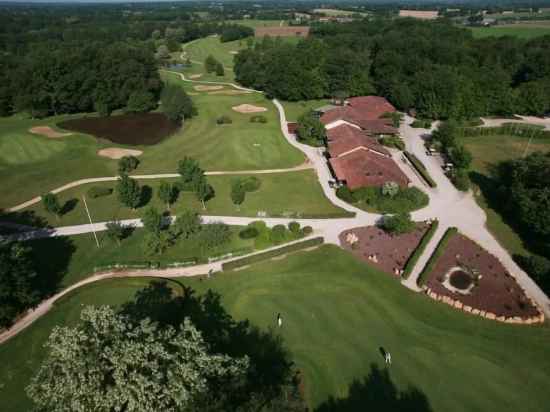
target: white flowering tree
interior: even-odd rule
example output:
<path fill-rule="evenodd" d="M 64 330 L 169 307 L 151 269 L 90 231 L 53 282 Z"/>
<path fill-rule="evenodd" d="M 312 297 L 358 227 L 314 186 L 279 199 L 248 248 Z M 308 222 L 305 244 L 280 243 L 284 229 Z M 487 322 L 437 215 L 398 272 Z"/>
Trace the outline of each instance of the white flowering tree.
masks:
<path fill-rule="evenodd" d="M 200 332 L 186 319 L 180 328 L 161 327 L 147 319 L 136 322 L 106 306 L 98 307 L 87 307 L 82 311 L 80 324 L 75 327 L 55 327 L 45 345 L 48 355 L 27 388 L 28 395 L 35 403 L 39 410 L 56 411 L 154 411 L 211 410 L 212 406 L 222 403 L 223 391 L 237 391 L 250 367 L 248 357 L 237 358 L 211 353 Z"/>

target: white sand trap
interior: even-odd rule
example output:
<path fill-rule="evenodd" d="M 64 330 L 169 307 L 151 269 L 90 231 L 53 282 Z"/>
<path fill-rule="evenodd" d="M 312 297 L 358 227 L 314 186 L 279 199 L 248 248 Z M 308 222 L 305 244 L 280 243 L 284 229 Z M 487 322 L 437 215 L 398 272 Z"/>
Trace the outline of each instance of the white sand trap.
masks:
<path fill-rule="evenodd" d="M 252 93 L 252 92 L 244 90 L 220 90 L 218 91 L 209 92 L 206 94 L 211 95 L 235 95 L 248 94 Z"/>
<path fill-rule="evenodd" d="M 98 156 L 106 157 L 112 159 L 119 159 L 125 156 L 140 156 L 143 152 L 139 150 L 126 149 L 118 148 L 106 148 L 98 151 Z"/>
<path fill-rule="evenodd" d="M 236 51 L 232 50 L 233 51 L 229 51 L 229 54 L 231 54 L 235 55 L 239 53 L 240 52 Z"/>
<path fill-rule="evenodd" d="M 233 110 L 240 113 L 253 113 L 264 112 L 268 110 L 268 109 L 264 107 L 256 106 L 249 104 L 243 104 L 236 106 L 232 107 Z"/>
<path fill-rule="evenodd" d="M 29 132 L 35 134 L 44 136 L 50 138 L 59 138 L 71 135 L 73 133 L 61 133 L 54 130 L 51 127 L 47 126 L 38 126 L 30 129 L 29 128 Z"/>
<path fill-rule="evenodd" d="M 194 75 L 190 75 L 189 78 L 191 79 L 195 79 L 199 78 L 203 76 L 203 74 L 192 74 Z"/>
<path fill-rule="evenodd" d="M 207 91 L 220 90 L 224 88 L 224 86 L 216 85 L 208 86 L 210 85 L 198 85 L 193 88 L 197 91 Z"/>

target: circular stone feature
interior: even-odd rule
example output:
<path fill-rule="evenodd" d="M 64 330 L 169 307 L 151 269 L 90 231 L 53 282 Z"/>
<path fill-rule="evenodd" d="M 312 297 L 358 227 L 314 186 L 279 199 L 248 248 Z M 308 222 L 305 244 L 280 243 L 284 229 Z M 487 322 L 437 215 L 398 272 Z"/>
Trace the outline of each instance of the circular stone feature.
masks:
<path fill-rule="evenodd" d="M 449 281 L 450 284 L 457 289 L 466 290 L 472 285 L 473 281 L 470 275 L 462 270 L 458 270 L 450 274 Z"/>

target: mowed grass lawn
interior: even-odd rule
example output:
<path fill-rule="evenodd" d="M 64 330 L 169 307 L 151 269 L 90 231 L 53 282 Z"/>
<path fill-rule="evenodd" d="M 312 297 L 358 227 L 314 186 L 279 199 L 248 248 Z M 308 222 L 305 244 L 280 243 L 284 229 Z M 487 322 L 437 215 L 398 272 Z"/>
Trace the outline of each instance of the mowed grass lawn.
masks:
<path fill-rule="evenodd" d="M 245 175 L 208 176 L 208 180 L 215 190 L 215 197 L 208 201 L 205 211 L 193 192 L 181 192 L 171 210 L 172 214 L 191 209 L 205 215 L 257 217 L 259 213 L 268 216 L 281 216 L 298 217 L 302 216 L 327 217 L 349 217 L 349 213 L 335 206 L 326 199 L 313 169 L 303 171 L 256 175 L 261 181 L 261 187 L 255 192 L 247 192 L 245 200 L 238 209 L 232 202 L 230 196 L 232 180 Z M 160 179 L 138 181 L 145 191 L 144 205 L 134 211 L 120 204 L 116 193 L 95 199 L 87 197 L 87 204 L 94 221 L 106 221 L 114 219 L 124 219 L 141 218 L 146 208 L 153 205 L 163 211 L 165 207 L 157 196 Z M 52 226 L 62 226 L 89 223 L 82 198 L 92 186 L 115 188 L 117 182 L 104 182 L 95 184 L 85 184 L 58 194 L 60 204 L 67 205 L 68 211 L 59 219 L 46 213 L 41 202 L 23 210 L 45 218 Z M 179 180 L 175 179 L 163 179 L 173 183 Z"/>
<path fill-rule="evenodd" d="M 255 93 L 231 95 L 200 93 L 193 90 L 193 85 L 186 84 L 173 75 L 163 75 L 168 79 L 181 85 L 197 96 L 192 96 L 198 108 L 199 115 L 185 122 L 183 129 L 155 146 L 125 146 L 142 150 L 140 173 L 161 173 L 174 172 L 178 162 L 186 156 L 195 157 L 206 170 L 240 170 L 286 168 L 301 164 L 304 160 L 303 154 L 286 142 L 280 130 L 278 114 L 272 103 L 260 94 Z M 69 116 L 31 120 L 21 117 L 0 118 L 0 208 L 10 207 L 74 180 L 92 177 L 111 176 L 117 173 L 117 161 L 99 157 L 96 152 L 103 147 L 123 147 L 106 141 L 99 141 L 91 136 L 76 134 L 58 139 L 50 139 L 28 133 L 29 127 L 47 125 L 52 126 Z M 247 103 L 269 108 L 263 115 L 269 120 L 264 124 L 250 122 L 251 114 L 242 114 L 232 111 L 231 107 Z M 224 114 L 232 118 L 233 124 L 220 126 L 216 124 L 216 118 Z M 228 93 L 234 89 L 226 88 L 221 92 Z"/>
<path fill-rule="evenodd" d="M 224 65 L 225 69 L 231 69 L 234 65 L 233 60 L 235 53 L 230 52 L 236 52 L 247 47 L 248 39 L 243 39 L 227 42 L 221 42 L 219 36 L 210 36 L 208 37 L 199 39 L 183 45 L 183 52 L 192 60 L 200 62 L 204 62 L 207 57 L 211 55 Z"/>
<path fill-rule="evenodd" d="M 390 378 L 400 392 L 414 387 L 425 395 L 434 412 L 493 411 L 544 411 L 549 402 L 550 358 L 548 354 L 549 329 L 545 326 L 529 326 L 507 325 L 470 316 L 407 290 L 392 278 L 355 259 L 349 254 L 333 246 L 325 246 L 314 251 L 296 253 L 283 260 L 265 262 L 241 271 L 218 275 L 208 282 L 195 279 L 179 279 L 180 283 L 193 287 L 199 294 L 210 288 L 220 293 L 225 307 L 236 319 L 246 319 L 263 329 L 274 328 L 277 312 L 283 315 L 283 327 L 274 331 L 281 334 L 298 367 L 303 371 L 307 400 L 314 409 L 331 396 L 346 397 L 350 383 L 368 376 L 373 364 L 385 368 L 379 348 L 383 347 L 392 353 L 392 364 L 389 370 Z M 82 306 L 106 304 L 119 305 L 132 297 L 136 291 L 148 284 L 146 279 L 118 279 L 99 283 L 80 289 L 57 304 L 54 309 L 15 338 L 0 346 L 0 360 L 3 366 L 0 372 L 0 405 L 4 411 L 29 410 L 29 403 L 23 391 L 44 355 L 42 344 L 55 324 L 75 324 Z M 384 395 L 374 393 L 363 402 L 358 410 L 372 410 L 367 400 Z"/>
<path fill-rule="evenodd" d="M 330 99 L 319 99 L 317 100 L 310 100 L 293 102 L 283 101 L 281 103 L 284 107 L 286 118 L 288 122 L 295 122 L 303 115 L 307 113 L 311 110 L 321 107 L 330 103 Z"/>
<path fill-rule="evenodd" d="M 527 39 L 549 35 L 550 35 L 550 26 L 546 27 L 542 26 L 519 25 L 515 25 L 491 27 L 472 27 L 468 29 L 472 30 L 474 38 L 496 37 L 511 36 Z"/>
<path fill-rule="evenodd" d="M 550 151 L 550 140 L 542 138 L 534 139 L 529 143 L 529 138 L 503 135 L 497 136 L 485 136 L 461 138 L 466 147 L 473 155 L 472 170 L 477 173 L 488 179 L 491 177 L 491 172 L 493 168 L 503 161 L 514 159 L 539 151 L 546 152 Z M 526 248 L 523 241 L 513 228 L 508 225 L 503 218 L 495 209 L 491 208 L 489 203 L 480 191 L 476 191 L 476 196 L 479 203 L 487 213 L 487 225 L 490 230 L 497 238 L 502 245 L 512 254 L 530 255 L 530 253 Z"/>

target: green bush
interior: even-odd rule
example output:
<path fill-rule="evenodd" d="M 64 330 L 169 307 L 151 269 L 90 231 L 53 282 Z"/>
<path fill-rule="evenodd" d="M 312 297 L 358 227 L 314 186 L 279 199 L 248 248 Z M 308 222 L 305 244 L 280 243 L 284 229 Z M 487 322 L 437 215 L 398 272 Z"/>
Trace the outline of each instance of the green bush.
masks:
<path fill-rule="evenodd" d="M 259 230 L 253 227 L 246 227 L 246 228 L 241 231 L 240 230 L 239 237 L 242 239 L 249 239 L 256 238 L 259 234 Z"/>
<path fill-rule="evenodd" d="M 411 163 L 416 170 L 430 187 L 434 188 L 438 186 L 429 174 L 427 169 L 423 163 L 418 159 L 416 155 L 405 150 L 404 155 Z"/>
<path fill-rule="evenodd" d="M 323 244 L 324 240 L 321 236 L 316 238 L 310 239 L 281 247 L 277 249 L 261 253 L 228 262 L 222 264 L 222 270 L 226 271 L 231 270 L 269 259 L 278 256 L 292 252 Z"/>
<path fill-rule="evenodd" d="M 255 115 L 251 117 L 250 120 L 251 123 L 267 123 L 267 119 L 265 116 L 261 115 Z"/>
<path fill-rule="evenodd" d="M 416 187 L 402 188 L 399 191 L 394 197 L 384 196 L 380 187 L 364 187 L 353 192 L 353 199 L 361 205 L 362 204 L 373 210 L 382 213 L 387 213 L 391 214 L 398 213 L 407 213 L 425 207 L 429 202 L 429 197 L 423 192 Z"/>
<path fill-rule="evenodd" d="M 220 116 L 216 119 L 216 123 L 219 125 L 226 124 L 230 124 L 232 123 L 232 119 L 228 116 L 227 115 L 223 115 L 221 116 Z"/>
<path fill-rule="evenodd" d="M 428 261 L 426 265 L 420 274 L 417 281 L 418 286 L 422 287 L 427 282 L 428 278 L 440 256 L 444 253 L 446 246 L 451 238 L 458 233 L 458 229 L 455 227 L 450 227 L 445 233 L 438 244 L 434 252 Z"/>
<path fill-rule="evenodd" d="M 400 138 L 396 136 L 385 136 L 387 137 L 382 137 L 379 141 L 382 145 L 395 148 L 401 151 L 405 149 L 405 145 L 404 141 Z"/>
<path fill-rule="evenodd" d="M 294 234 L 299 234 L 301 226 L 300 225 L 298 222 L 293 221 L 288 224 L 288 229 Z"/>
<path fill-rule="evenodd" d="M 104 187 L 98 186 L 92 186 L 87 192 L 87 197 L 94 199 L 97 198 L 111 195 L 113 193 L 113 189 L 111 188 Z"/>
<path fill-rule="evenodd" d="M 398 213 L 398 214 L 386 216 L 382 219 L 381 228 L 388 233 L 397 235 L 411 232 L 415 229 L 416 225 L 411 218 L 410 213 Z"/>
<path fill-rule="evenodd" d="M 416 128 L 423 128 L 427 129 L 431 128 L 432 121 L 427 119 L 416 119 L 411 123 L 411 127 Z"/>
<path fill-rule="evenodd" d="M 240 182 L 243 188 L 246 192 L 253 192 L 258 190 L 261 186 L 261 180 L 258 178 L 254 176 L 248 176 L 250 177 L 242 178 Z"/>
<path fill-rule="evenodd" d="M 274 244 L 278 244 L 282 243 L 286 240 L 286 236 L 287 230 L 285 226 L 281 224 L 277 225 L 275 225 L 271 230 L 270 238 L 271 240 Z"/>
<path fill-rule="evenodd" d="M 312 234 L 313 232 L 313 228 L 310 226 L 306 226 L 302 228 L 302 233 L 304 236 L 308 236 Z"/>
<path fill-rule="evenodd" d="M 340 186 L 336 191 L 336 196 L 342 200 L 349 203 L 354 203 L 355 201 L 353 194 L 350 189 L 346 186 Z"/>
<path fill-rule="evenodd" d="M 434 235 L 439 225 L 439 220 L 434 220 L 431 225 L 422 238 L 419 244 L 413 253 L 409 258 L 405 264 L 403 274 L 403 278 L 407 279 L 410 275 L 416 264 L 418 260 L 423 253 L 426 247 Z"/>
<path fill-rule="evenodd" d="M 468 191 L 470 187 L 470 180 L 466 171 L 462 169 L 458 169 L 454 171 L 453 171 L 450 177 L 450 179 L 453 184 L 458 190 L 463 191 Z"/>

